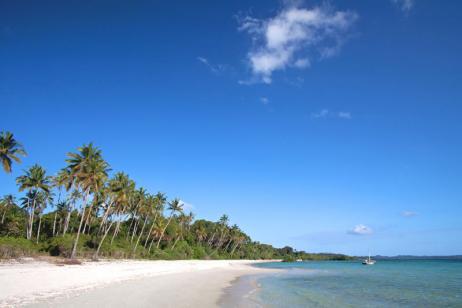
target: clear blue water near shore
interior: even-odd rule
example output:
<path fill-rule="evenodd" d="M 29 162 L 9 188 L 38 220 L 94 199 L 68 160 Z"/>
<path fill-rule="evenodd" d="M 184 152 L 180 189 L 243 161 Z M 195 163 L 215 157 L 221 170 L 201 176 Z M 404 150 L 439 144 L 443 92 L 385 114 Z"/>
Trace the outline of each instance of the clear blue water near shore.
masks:
<path fill-rule="evenodd" d="M 258 285 L 256 292 L 251 292 L 247 299 L 247 303 L 253 303 L 248 306 L 281 307 L 462 307 L 462 261 L 432 260 L 410 260 L 402 261 L 388 260 L 378 262 L 373 266 L 365 266 L 358 262 L 327 262 L 268 263 L 256 265 L 261 267 L 270 268 L 285 269 L 279 273 L 255 277 L 254 285 Z"/>

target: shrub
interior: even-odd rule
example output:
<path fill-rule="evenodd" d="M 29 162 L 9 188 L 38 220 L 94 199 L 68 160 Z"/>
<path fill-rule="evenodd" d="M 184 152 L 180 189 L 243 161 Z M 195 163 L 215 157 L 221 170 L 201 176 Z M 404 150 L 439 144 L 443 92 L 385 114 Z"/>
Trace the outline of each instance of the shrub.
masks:
<path fill-rule="evenodd" d="M 23 238 L 5 237 L 0 237 L 0 259 L 16 258 L 28 256 L 32 256 L 36 254 L 38 250 L 38 246 L 34 243 L 29 240 Z"/>

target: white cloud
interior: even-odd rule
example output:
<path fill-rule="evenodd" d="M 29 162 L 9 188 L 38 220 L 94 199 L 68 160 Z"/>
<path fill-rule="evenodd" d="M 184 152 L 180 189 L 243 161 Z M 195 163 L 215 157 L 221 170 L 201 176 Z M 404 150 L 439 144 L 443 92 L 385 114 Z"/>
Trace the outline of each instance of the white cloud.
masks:
<path fill-rule="evenodd" d="M 352 117 L 351 113 L 349 112 L 341 112 L 343 111 L 339 112 L 338 111 L 337 115 L 339 118 L 346 119 L 351 119 Z"/>
<path fill-rule="evenodd" d="M 369 227 L 365 225 L 361 224 L 357 224 L 353 229 L 348 231 L 349 234 L 356 235 L 369 235 L 373 233 L 373 230 Z"/>
<path fill-rule="evenodd" d="M 414 217 L 418 215 L 418 213 L 413 211 L 403 211 L 401 214 L 401 216 L 406 217 Z"/>
<path fill-rule="evenodd" d="M 197 57 L 197 60 L 203 64 L 211 70 L 209 71 L 211 71 L 216 74 L 222 73 L 226 68 L 226 66 L 221 64 L 213 64 L 206 58 L 202 57 L 198 56 L 200 57 Z"/>
<path fill-rule="evenodd" d="M 313 113 L 312 112 L 311 117 L 316 119 L 333 118 L 337 118 L 341 119 L 348 120 L 352 119 L 352 115 L 351 112 L 339 111 L 341 112 L 334 112 L 330 111 L 327 109 L 323 109 L 318 112 Z"/>
<path fill-rule="evenodd" d="M 269 103 L 269 99 L 266 97 L 261 97 L 260 100 L 264 105 L 267 105 Z"/>
<path fill-rule="evenodd" d="M 329 114 L 329 110 L 327 109 L 323 109 L 320 111 L 312 114 L 313 119 L 314 118 L 326 118 Z"/>
<path fill-rule="evenodd" d="M 308 9 L 292 5 L 283 8 L 276 16 L 266 19 L 258 19 L 247 16 L 240 19 L 239 30 L 247 32 L 252 39 L 253 47 L 247 54 L 249 64 L 253 74 L 253 82 L 271 83 L 273 71 L 283 70 L 288 67 L 307 68 L 315 57 L 325 58 L 332 56 L 338 52 L 343 42 L 346 33 L 358 17 L 356 13 L 348 11 L 335 11 L 326 6 Z"/>
<path fill-rule="evenodd" d="M 407 12 L 411 10 L 413 8 L 414 4 L 414 0 L 392 0 L 393 3 L 399 7 L 402 11 Z"/>
<path fill-rule="evenodd" d="M 180 200 L 181 205 L 183 206 L 183 210 L 186 212 L 190 212 L 196 208 L 191 204 L 186 202 L 185 202 L 182 200 Z"/>

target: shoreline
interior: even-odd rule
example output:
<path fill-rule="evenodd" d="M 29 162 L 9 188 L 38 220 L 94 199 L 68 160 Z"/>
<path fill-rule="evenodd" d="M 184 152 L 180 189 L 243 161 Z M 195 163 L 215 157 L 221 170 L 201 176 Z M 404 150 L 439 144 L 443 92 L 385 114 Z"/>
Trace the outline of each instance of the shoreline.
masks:
<path fill-rule="evenodd" d="M 249 275 L 270 273 L 275 271 L 252 266 L 252 264 L 275 261 L 271 260 L 256 261 L 252 260 L 191 260 L 159 261 L 121 260 L 115 261 L 85 262 L 81 265 L 70 265 L 54 264 L 34 260 L 26 263 L 0 263 L 0 284 L 2 288 L 0 295 L 0 307 L 6 306 L 51 307 L 55 306 L 66 307 L 83 307 L 87 306 L 120 307 L 132 306 L 141 307 L 164 306 L 180 307 L 189 306 L 217 306 L 226 295 L 227 290 L 241 277 Z"/>

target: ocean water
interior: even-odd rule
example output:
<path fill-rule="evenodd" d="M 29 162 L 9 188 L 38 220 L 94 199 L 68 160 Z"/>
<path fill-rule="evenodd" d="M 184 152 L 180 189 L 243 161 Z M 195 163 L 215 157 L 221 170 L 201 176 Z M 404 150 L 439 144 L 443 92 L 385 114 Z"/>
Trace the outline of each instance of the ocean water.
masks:
<path fill-rule="evenodd" d="M 332 262 L 328 261 L 320 262 L 274 263 L 258 264 L 262 267 L 284 269 L 278 273 L 254 277 L 253 285 L 257 286 L 252 292 L 248 292 L 246 300 L 247 306 L 278 307 L 462 307 L 462 261 L 432 260 L 415 260 L 392 261 L 378 261 L 374 266 L 365 266 L 358 262 Z"/>

